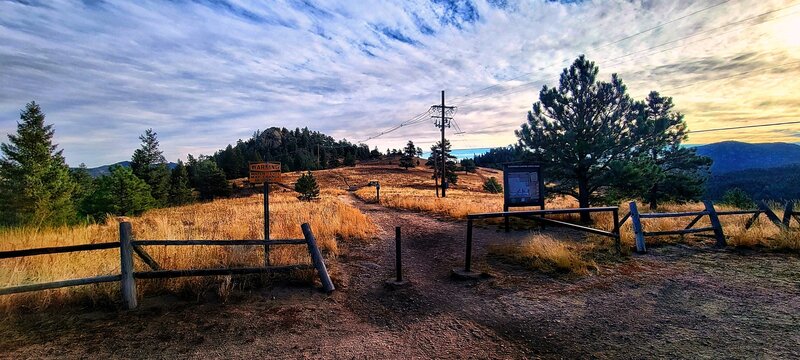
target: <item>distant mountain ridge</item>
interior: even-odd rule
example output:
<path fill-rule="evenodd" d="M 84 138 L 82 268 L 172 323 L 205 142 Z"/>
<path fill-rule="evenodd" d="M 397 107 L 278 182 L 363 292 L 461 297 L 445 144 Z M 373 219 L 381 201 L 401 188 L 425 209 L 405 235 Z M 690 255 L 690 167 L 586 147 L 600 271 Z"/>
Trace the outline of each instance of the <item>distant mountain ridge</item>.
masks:
<path fill-rule="evenodd" d="M 108 165 L 104 165 L 92 168 L 87 168 L 87 170 L 91 176 L 95 178 L 103 176 L 109 174 L 110 172 L 109 170 L 111 166 L 115 166 L 116 165 L 126 167 L 130 167 L 130 161 L 123 161 Z M 167 164 L 169 169 L 172 169 L 177 166 L 177 163 L 171 162 Z"/>
<path fill-rule="evenodd" d="M 709 157 L 713 160 L 711 172 L 715 175 L 744 170 L 774 168 L 800 164 L 800 145 L 780 142 L 772 143 L 748 143 L 733 141 L 725 141 L 696 147 L 697 154 Z"/>

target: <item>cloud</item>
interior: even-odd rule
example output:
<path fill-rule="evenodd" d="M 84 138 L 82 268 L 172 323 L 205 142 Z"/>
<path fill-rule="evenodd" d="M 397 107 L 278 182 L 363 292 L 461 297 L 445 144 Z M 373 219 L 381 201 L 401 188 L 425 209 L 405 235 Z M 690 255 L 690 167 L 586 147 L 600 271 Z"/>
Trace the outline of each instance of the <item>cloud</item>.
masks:
<path fill-rule="evenodd" d="M 138 135 L 151 126 L 157 131 L 168 159 L 182 158 L 189 152 L 206 154 L 270 126 L 307 127 L 353 141 L 364 139 L 411 117 L 438 103 L 441 89 L 460 107 L 456 119 L 466 134 L 452 137 L 455 148 L 497 146 L 516 142 L 512 131 L 520 126 L 543 84 L 554 85 L 562 68 L 583 52 L 600 65 L 602 79 L 619 72 L 634 95 L 641 96 L 651 89 L 664 90 L 686 114 L 691 128 L 716 127 L 727 122 L 795 117 L 794 96 L 800 89 L 798 65 L 762 70 L 799 59 L 800 53 L 786 44 L 792 38 L 778 31 L 797 19 L 798 6 L 746 21 L 758 14 L 790 5 L 776 0 L 747 4 L 732 2 L 614 44 L 608 43 L 714 4 L 694 1 L 446 1 L 438 0 L 334 2 L 289 0 L 257 4 L 238 0 L 154 1 L 31 1 L 0 1 L 0 134 L 14 132 L 19 111 L 30 99 L 39 102 L 56 128 L 56 136 L 70 165 L 84 162 L 91 166 L 127 159 L 138 144 Z M 422 144 L 434 142 L 439 136 L 431 120 L 368 142 L 369 146 L 400 147 L 410 138 Z M 781 132 L 783 141 L 797 136 L 798 127 Z M 709 133 L 699 140 L 716 140 L 723 134 Z"/>

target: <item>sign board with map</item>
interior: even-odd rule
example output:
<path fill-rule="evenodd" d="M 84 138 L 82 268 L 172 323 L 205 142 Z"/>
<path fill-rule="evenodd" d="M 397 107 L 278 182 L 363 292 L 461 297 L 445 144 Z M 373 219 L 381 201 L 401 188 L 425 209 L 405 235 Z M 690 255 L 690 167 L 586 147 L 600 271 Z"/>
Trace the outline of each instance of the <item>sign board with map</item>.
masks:
<path fill-rule="evenodd" d="M 252 184 L 273 183 L 281 181 L 281 162 L 262 162 L 258 163 L 249 163 L 249 174 L 248 181 Z"/>
<path fill-rule="evenodd" d="M 541 167 L 538 165 L 504 165 L 504 198 L 505 202 L 504 207 L 506 212 L 509 207 L 540 206 L 543 210 L 544 206 L 544 184 L 541 175 Z"/>

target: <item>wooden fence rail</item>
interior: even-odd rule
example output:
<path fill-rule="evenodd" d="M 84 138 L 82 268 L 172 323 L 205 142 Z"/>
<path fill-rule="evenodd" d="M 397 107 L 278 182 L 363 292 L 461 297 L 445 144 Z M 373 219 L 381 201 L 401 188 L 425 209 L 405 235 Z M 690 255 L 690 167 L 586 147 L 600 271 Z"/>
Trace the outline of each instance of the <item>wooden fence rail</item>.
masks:
<path fill-rule="evenodd" d="M 137 307 L 136 279 L 172 278 L 190 276 L 211 276 L 252 274 L 282 272 L 301 270 L 316 270 L 325 291 L 330 292 L 335 290 L 309 224 L 301 224 L 304 239 L 252 240 L 133 240 L 132 229 L 130 222 L 121 222 L 119 226 L 119 242 L 114 242 L 6 251 L 0 252 L 0 259 L 16 258 L 39 255 L 120 248 L 120 274 L 91 277 L 9 287 L 0 289 L 0 295 L 4 295 L 41 290 L 110 282 L 120 282 L 123 305 L 129 310 Z M 155 260 L 144 250 L 144 246 L 264 246 L 266 250 L 265 257 L 269 255 L 268 248 L 273 245 L 307 245 L 312 264 L 308 265 L 303 264 L 295 265 L 211 269 L 161 269 Z M 134 271 L 134 254 L 152 269 L 151 271 Z"/>
<path fill-rule="evenodd" d="M 716 240 L 715 246 L 722 247 L 727 245 L 722 225 L 719 219 L 720 216 L 752 215 L 745 224 L 745 230 L 750 229 L 763 213 L 773 224 L 783 230 L 789 230 L 792 216 L 800 223 L 799 213 L 793 210 L 793 202 L 787 202 L 783 218 L 779 218 L 766 203 L 762 201 L 758 203 L 758 209 L 748 210 L 716 211 L 711 201 L 704 201 L 705 211 L 663 213 L 639 213 L 635 202 L 629 203 L 630 211 L 623 219 L 622 223 L 629 218 L 632 219 L 637 252 L 642 253 L 646 252 L 645 237 L 650 236 L 680 235 L 693 234 L 705 232 L 714 232 L 713 236 Z M 644 230 L 641 219 L 658 218 L 690 217 L 694 216 L 691 222 L 683 229 L 649 232 Z M 711 227 L 693 228 L 697 223 L 706 216 L 710 219 Z"/>
<path fill-rule="evenodd" d="M 493 218 L 502 218 L 517 217 L 529 219 L 545 224 L 560 226 L 594 234 L 610 237 L 615 240 L 615 246 L 618 252 L 621 252 L 620 236 L 619 234 L 620 224 L 617 207 L 595 207 L 591 208 L 554 209 L 546 210 L 520 211 L 513 212 L 507 211 L 502 212 L 471 214 L 467 215 L 466 255 L 464 269 L 453 269 L 453 275 L 460 278 L 473 278 L 477 275 L 471 271 L 472 259 L 473 225 L 474 220 Z M 614 226 L 612 231 L 608 231 L 552 219 L 548 219 L 544 217 L 545 215 L 568 214 L 582 213 L 583 212 L 611 212 L 613 216 Z"/>

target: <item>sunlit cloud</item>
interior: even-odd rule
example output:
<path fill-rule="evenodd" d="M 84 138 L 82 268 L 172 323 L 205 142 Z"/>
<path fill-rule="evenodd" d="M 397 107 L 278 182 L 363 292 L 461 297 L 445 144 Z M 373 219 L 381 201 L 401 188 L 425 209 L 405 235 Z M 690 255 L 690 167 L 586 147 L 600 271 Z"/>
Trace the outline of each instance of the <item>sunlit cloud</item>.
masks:
<path fill-rule="evenodd" d="M 679 110 L 685 113 L 691 130 L 798 119 L 800 56 L 800 7 L 788 1 L 731 1 L 623 41 L 608 43 L 721 2 L 717 1 L 284 1 L 260 4 L 233 0 L 163 1 L 29 1 L 0 1 L 0 134 L 14 132 L 19 110 L 32 99 L 40 103 L 56 127 L 57 138 L 70 164 L 86 163 L 90 166 L 125 160 L 138 145 L 138 135 L 151 126 L 158 132 L 167 157 L 172 160 L 215 150 L 269 126 L 306 127 L 353 141 L 366 139 L 437 104 L 442 89 L 459 109 L 455 119 L 466 133 L 451 137 L 455 148 L 500 146 L 515 142 L 513 131 L 520 126 L 543 84 L 555 85 L 560 70 L 582 53 L 599 64 L 603 80 L 618 72 L 633 95 L 640 98 L 653 89 L 673 97 Z M 800 142 L 800 125 L 698 134 L 689 142 L 704 143 L 726 139 Z M 409 138 L 427 147 L 439 138 L 432 122 L 425 122 L 366 142 L 371 146 L 400 148 Z"/>

